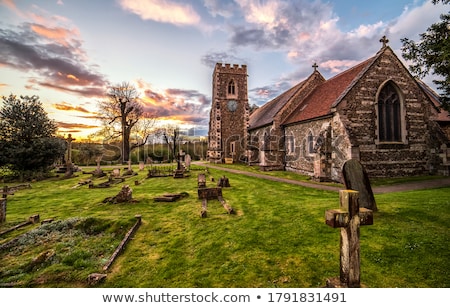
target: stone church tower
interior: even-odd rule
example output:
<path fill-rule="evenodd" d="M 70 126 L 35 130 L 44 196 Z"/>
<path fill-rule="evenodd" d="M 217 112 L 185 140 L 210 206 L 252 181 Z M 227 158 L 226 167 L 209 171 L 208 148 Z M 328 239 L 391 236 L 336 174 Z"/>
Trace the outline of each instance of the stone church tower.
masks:
<path fill-rule="evenodd" d="M 228 64 L 217 63 L 213 72 L 212 89 L 213 87 L 208 138 L 208 158 L 210 162 L 220 163 L 229 162 L 243 161 L 246 157 L 247 132 L 249 117 L 249 109 L 247 89 L 247 69 L 246 65 Z"/>

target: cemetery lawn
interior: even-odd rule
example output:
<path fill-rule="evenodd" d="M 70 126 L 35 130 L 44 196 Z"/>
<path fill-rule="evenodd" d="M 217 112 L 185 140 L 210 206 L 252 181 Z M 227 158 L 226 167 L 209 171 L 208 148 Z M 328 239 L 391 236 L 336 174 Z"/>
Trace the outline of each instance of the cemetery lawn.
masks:
<path fill-rule="evenodd" d="M 29 225 L 0 236 L 0 286 L 31 287 L 87 287 L 87 276 L 92 273 L 103 273 L 102 269 L 124 236 L 136 221 L 135 215 L 142 215 L 142 224 L 122 253 L 107 272 L 107 279 L 97 287 L 205 288 L 214 287 L 252 288 L 265 287 L 304 288 L 324 286 L 327 278 L 339 276 L 339 230 L 325 225 L 324 215 L 326 210 L 340 207 L 338 192 L 319 190 L 221 171 L 210 168 L 207 177 L 207 187 L 214 187 L 221 176 L 228 176 L 231 187 L 223 188 L 223 197 L 237 213 L 229 215 L 218 200 L 208 200 L 207 218 L 200 218 L 201 202 L 197 196 L 197 175 L 205 170 L 195 165 L 187 178 L 179 179 L 165 177 L 145 179 L 147 172 L 143 171 L 110 188 L 89 189 L 86 185 L 74 188 L 80 180 L 88 179 L 91 175 L 78 173 L 78 177 L 67 179 L 53 179 L 32 183 L 32 188 L 18 191 L 7 199 L 7 221 L 0 226 L 0 233 L 24 221 L 33 214 L 39 214 L 41 219 L 54 219 L 54 223 Z M 374 195 L 379 211 L 374 214 L 374 225 L 361 227 L 361 282 L 364 286 L 376 288 L 450 288 L 450 252 L 449 248 L 450 188 L 433 189 Z M 124 184 L 131 185 L 135 202 L 118 204 L 102 203 L 105 198 L 115 196 Z M 187 193 L 187 196 L 175 202 L 156 202 L 152 199 L 165 193 Z M 104 179 L 94 179 L 94 183 L 104 183 Z M 135 180 L 143 181 L 140 185 L 135 185 Z"/>

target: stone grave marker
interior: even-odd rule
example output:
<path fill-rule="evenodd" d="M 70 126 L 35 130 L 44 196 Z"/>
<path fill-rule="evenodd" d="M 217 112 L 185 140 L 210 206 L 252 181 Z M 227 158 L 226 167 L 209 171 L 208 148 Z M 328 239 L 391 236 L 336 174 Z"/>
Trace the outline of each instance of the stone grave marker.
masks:
<path fill-rule="evenodd" d="M 186 169 L 190 170 L 188 169 L 190 169 L 191 161 L 191 156 L 188 154 L 186 154 L 185 157 L 185 165 Z"/>
<path fill-rule="evenodd" d="M 229 179 L 226 176 L 222 176 L 219 180 L 217 184 L 218 187 L 230 187 Z"/>
<path fill-rule="evenodd" d="M 377 211 L 377 207 L 374 196 L 369 179 L 368 175 L 364 168 L 358 160 L 354 159 L 350 159 L 344 163 L 342 171 L 345 186 L 347 190 L 354 190 L 359 192 L 359 201 L 360 207 L 364 207 L 373 211 Z"/>
<path fill-rule="evenodd" d="M 352 190 L 342 190 L 339 192 L 340 202 L 340 209 L 327 210 L 325 214 L 325 223 L 331 227 L 341 229 L 340 238 L 340 275 L 339 279 L 335 278 L 331 278 L 327 280 L 327 287 L 360 287 L 360 245 L 359 241 L 361 225 L 373 225 L 373 211 L 368 209 L 359 207 L 359 192 Z"/>
<path fill-rule="evenodd" d="M 140 161 L 139 164 L 139 171 L 143 171 L 145 167 L 145 165 L 143 161 Z"/>
<path fill-rule="evenodd" d="M 206 177 L 204 173 L 200 173 L 199 175 L 198 173 L 198 188 L 205 188 L 206 186 Z"/>
<path fill-rule="evenodd" d="M 117 169 L 113 169 L 112 173 L 113 177 L 119 177 L 120 175 L 120 169 L 116 168 Z"/>

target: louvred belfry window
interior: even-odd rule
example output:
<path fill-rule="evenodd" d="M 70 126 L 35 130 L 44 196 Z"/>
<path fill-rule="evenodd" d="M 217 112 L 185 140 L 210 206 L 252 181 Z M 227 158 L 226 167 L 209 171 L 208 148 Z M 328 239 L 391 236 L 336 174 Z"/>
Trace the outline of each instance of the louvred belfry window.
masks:
<path fill-rule="evenodd" d="M 401 102 L 400 97 L 396 88 L 392 83 L 393 82 L 388 82 L 382 89 L 379 94 L 378 99 L 378 116 L 379 140 L 382 142 L 402 142 L 401 129 Z"/>
<path fill-rule="evenodd" d="M 228 84 L 228 94 L 233 95 L 235 95 L 235 85 L 234 80 L 231 80 Z"/>

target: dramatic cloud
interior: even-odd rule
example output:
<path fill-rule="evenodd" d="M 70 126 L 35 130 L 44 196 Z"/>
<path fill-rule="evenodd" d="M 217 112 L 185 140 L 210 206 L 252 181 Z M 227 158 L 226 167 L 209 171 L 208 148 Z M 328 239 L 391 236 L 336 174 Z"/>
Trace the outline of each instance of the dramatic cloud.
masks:
<path fill-rule="evenodd" d="M 88 110 L 83 107 L 79 106 L 73 106 L 65 102 L 60 102 L 62 103 L 57 103 L 53 104 L 53 107 L 58 110 L 67 111 L 76 111 L 84 113 L 90 113 L 92 112 Z"/>
<path fill-rule="evenodd" d="M 200 17 L 192 7 L 184 3 L 178 3 L 173 1 L 163 0 L 120 0 L 119 2 L 122 8 L 135 14 L 145 20 L 153 20 L 158 22 L 169 23 L 181 26 L 184 25 L 196 25 L 201 21 Z"/>
<path fill-rule="evenodd" d="M 90 125 L 78 123 L 57 122 L 56 122 L 58 129 L 60 133 L 78 133 L 83 131 L 87 129 L 96 129 L 100 127 L 95 125 Z"/>
<path fill-rule="evenodd" d="M 105 77 L 96 71 L 96 67 L 87 63 L 87 56 L 81 48 L 82 43 L 77 29 L 72 27 L 65 28 L 59 25 L 51 25 L 47 20 L 55 20 L 55 22 L 65 22 L 64 18 L 54 16 L 46 20 L 48 25 L 33 23 L 24 23 L 17 28 L 0 29 L 0 65 L 28 73 L 28 83 L 25 87 L 36 89 L 36 86 L 47 87 L 63 91 L 89 96 L 100 96 L 104 94 L 104 88 L 107 83 Z M 43 19 L 34 13 L 34 20 Z"/>
<path fill-rule="evenodd" d="M 424 24 L 430 25 L 438 20 L 440 15 L 443 11 L 442 5 L 433 5 L 430 0 L 425 2 L 420 6 L 410 8 L 406 7 L 402 15 L 391 21 L 378 21 L 372 24 L 362 24 L 347 32 L 340 30 L 338 25 L 339 17 L 334 12 L 330 3 L 317 1 L 293 0 L 280 1 L 276 0 L 259 1 L 255 0 L 236 0 L 243 21 L 229 26 L 231 30 L 230 43 L 238 50 L 251 48 L 257 51 L 285 53 L 287 61 L 291 63 L 296 69 L 285 76 L 280 76 L 278 81 L 273 84 L 249 90 L 250 99 L 258 104 L 262 104 L 265 97 L 269 100 L 286 90 L 287 85 L 292 86 L 305 78 L 312 72 L 311 65 L 317 62 L 320 71 L 327 79 L 374 55 L 381 47 L 379 40 L 383 35 L 387 35 L 390 40 L 390 46 L 399 53 L 400 39 L 404 37 L 413 37 L 426 30 L 417 28 Z M 203 56 L 202 63 L 213 63 L 214 57 Z"/>
<path fill-rule="evenodd" d="M 150 84 L 140 79 L 137 83 L 137 88 L 143 95 L 141 98 L 145 107 L 145 111 L 159 119 L 168 119 L 178 121 L 186 124 L 197 125 L 201 124 L 205 125 L 209 120 L 210 99 L 205 95 L 195 90 L 175 89 L 170 89 L 160 90 L 156 89 Z"/>

